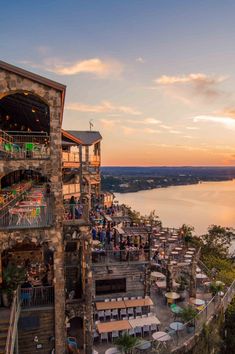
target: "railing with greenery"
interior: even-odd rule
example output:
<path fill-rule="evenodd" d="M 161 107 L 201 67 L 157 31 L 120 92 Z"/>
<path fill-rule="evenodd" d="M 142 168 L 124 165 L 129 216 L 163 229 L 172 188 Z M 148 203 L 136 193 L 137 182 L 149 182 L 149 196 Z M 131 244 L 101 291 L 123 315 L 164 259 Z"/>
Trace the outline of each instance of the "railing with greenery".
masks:
<path fill-rule="evenodd" d="M 20 313 L 21 304 L 20 299 L 20 286 L 17 286 L 19 287 L 15 290 L 11 307 L 10 318 L 6 343 L 5 352 L 5 354 L 13 354 L 14 350 L 15 342 L 17 331 L 17 326 Z"/>

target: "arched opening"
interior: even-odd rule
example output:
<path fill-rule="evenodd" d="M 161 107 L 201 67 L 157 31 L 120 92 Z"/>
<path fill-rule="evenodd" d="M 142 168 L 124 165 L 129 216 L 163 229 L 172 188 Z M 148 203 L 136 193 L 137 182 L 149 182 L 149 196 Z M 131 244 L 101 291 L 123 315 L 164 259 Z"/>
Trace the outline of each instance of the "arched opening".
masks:
<path fill-rule="evenodd" d="M 83 328 L 84 324 L 83 322 L 83 318 L 79 317 L 75 317 L 71 319 L 70 319 L 68 323 L 68 328 L 67 332 L 68 338 L 68 349 L 69 353 L 78 353 L 79 348 L 80 349 L 83 349 L 83 344 L 84 340 L 83 335 Z"/>
<path fill-rule="evenodd" d="M 40 98 L 36 95 L 29 92 L 17 92 L 4 96 L 0 101 L 0 133 L 1 157 L 14 158 L 40 158 L 48 156 L 50 129 L 50 119 L 49 106 Z"/>
<path fill-rule="evenodd" d="M 2 281 L 1 287 L 2 293 L 7 293 L 7 296 L 2 303 L 3 306 L 7 306 L 6 301 L 11 302 L 14 289 L 15 291 L 19 285 L 20 289 L 21 306 L 24 308 L 47 305 L 52 304 L 54 300 L 53 283 L 54 274 L 53 269 L 53 251 L 46 242 L 34 242 L 33 243 L 29 236 L 20 243 L 16 243 L 14 239 L 9 240 L 9 247 L 2 252 L 1 257 Z"/>
<path fill-rule="evenodd" d="M 0 178 L 0 228 L 5 229 L 35 228 L 40 227 L 44 227 L 52 225 L 52 209 L 53 211 L 52 198 L 50 188 L 50 182 L 47 178 L 36 171 L 30 170 L 16 170 Z"/>

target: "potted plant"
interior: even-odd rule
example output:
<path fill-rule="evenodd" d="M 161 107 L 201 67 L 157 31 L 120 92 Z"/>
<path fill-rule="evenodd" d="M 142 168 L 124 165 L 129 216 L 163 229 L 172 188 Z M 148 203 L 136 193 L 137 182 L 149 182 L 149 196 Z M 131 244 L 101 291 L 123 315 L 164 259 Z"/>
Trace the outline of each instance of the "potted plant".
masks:
<path fill-rule="evenodd" d="M 211 293 L 212 293 L 213 297 L 218 293 L 223 291 L 224 289 L 224 284 L 221 282 L 218 281 L 216 282 L 217 281 L 211 283 L 209 288 Z"/>
<path fill-rule="evenodd" d="M 25 280 L 25 271 L 26 270 L 21 267 L 15 266 L 17 265 L 8 264 L 8 265 L 3 271 L 2 295 L 3 303 L 4 307 L 9 307 L 10 304 L 12 299 L 14 290 L 16 290 L 17 286 L 22 282 Z"/>
<path fill-rule="evenodd" d="M 195 308 L 191 306 L 186 306 L 188 307 L 183 308 L 181 313 L 179 315 L 183 322 L 187 324 L 187 331 L 188 333 L 192 333 L 194 330 L 194 319 L 197 314 L 197 310 Z"/>
<path fill-rule="evenodd" d="M 127 354 L 131 354 L 134 347 L 139 343 L 139 339 L 135 337 L 130 336 L 128 333 L 125 333 L 115 341 L 115 345 L 117 346 L 121 353 Z"/>
<path fill-rule="evenodd" d="M 181 275 L 179 279 L 178 278 L 179 286 L 178 291 L 180 295 L 180 299 L 183 300 L 185 299 L 187 294 L 186 289 L 186 288 L 188 284 L 187 280 L 185 276 Z"/>

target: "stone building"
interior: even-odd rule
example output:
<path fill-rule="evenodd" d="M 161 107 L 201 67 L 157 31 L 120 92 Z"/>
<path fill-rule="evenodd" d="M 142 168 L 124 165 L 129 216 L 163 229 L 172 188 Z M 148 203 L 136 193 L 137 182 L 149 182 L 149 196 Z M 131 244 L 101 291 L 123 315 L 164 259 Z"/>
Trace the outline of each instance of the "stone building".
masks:
<path fill-rule="evenodd" d="M 71 152 L 66 155 L 65 146 L 69 139 L 77 146 L 83 146 L 82 141 L 61 130 L 66 87 L 58 83 L 1 61 L 0 68 L 0 173 L 1 180 L 0 199 L 0 240 L 1 264 L 3 276 L 0 280 L 2 282 L 5 274 L 10 271 L 10 266 L 20 267 L 24 266 L 35 285 L 33 292 L 31 288 L 20 290 L 20 294 L 11 294 L 15 305 L 21 302 L 21 306 L 15 306 L 13 316 L 5 308 L 2 328 L 8 333 L 6 353 L 11 353 L 15 345 L 15 352 L 25 354 L 38 350 L 42 353 L 47 353 L 55 347 L 56 353 L 66 353 L 66 321 L 77 315 L 83 318 L 85 312 L 89 314 L 88 307 L 91 308 L 91 295 L 89 299 L 89 281 L 91 274 L 89 267 L 89 257 L 90 241 L 88 220 L 89 190 L 79 190 L 79 195 L 84 203 L 81 218 L 66 217 L 66 207 L 63 203 L 63 194 L 66 190 L 66 183 L 62 184 L 67 174 L 74 174 L 80 187 L 81 162 L 79 156 L 71 162 Z M 82 325 L 84 338 L 90 338 L 89 316 Z M 76 250 L 78 256 L 75 267 L 68 256 L 71 250 Z M 42 287 L 40 275 L 45 270 L 48 284 Z M 5 352 L 5 340 L 1 338 L 0 351 Z M 70 303 L 74 303 L 78 309 L 76 314 Z M 91 352 L 88 339 L 87 353 Z M 5 330 L 8 326 L 14 330 Z"/>

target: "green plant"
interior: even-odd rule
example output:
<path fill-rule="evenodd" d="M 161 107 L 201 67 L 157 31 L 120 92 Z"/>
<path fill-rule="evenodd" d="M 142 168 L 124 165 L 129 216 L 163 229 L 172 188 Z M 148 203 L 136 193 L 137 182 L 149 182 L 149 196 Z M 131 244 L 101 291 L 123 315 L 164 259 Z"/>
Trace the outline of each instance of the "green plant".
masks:
<path fill-rule="evenodd" d="M 178 280 L 179 285 L 180 283 L 178 290 L 182 292 L 183 291 L 185 290 L 188 284 L 187 278 L 183 275 L 181 275 Z"/>
<path fill-rule="evenodd" d="M 133 337 L 126 333 L 125 333 L 115 341 L 115 344 L 121 352 L 127 354 L 131 353 L 132 349 L 139 343 L 139 339 L 135 337 Z"/>
<path fill-rule="evenodd" d="M 223 283 L 212 282 L 210 285 L 210 291 L 214 297 L 218 292 L 219 292 L 223 290 L 224 288 L 224 287 Z"/>
<path fill-rule="evenodd" d="M 197 310 L 191 306 L 187 306 L 182 309 L 182 311 L 179 315 L 183 322 L 189 322 L 193 320 L 197 314 Z"/>
<path fill-rule="evenodd" d="M 2 290 L 6 293 L 7 293 L 9 298 L 11 298 L 12 295 L 14 290 L 16 290 L 17 286 L 22 282 L 25 280 L 26 272 L 25 274 L 25 269 L 24 269 L 21 267 L 15 266 L 17 265 L 8 264 L 8 265 L 3 271 L 3 277 Z"/>

